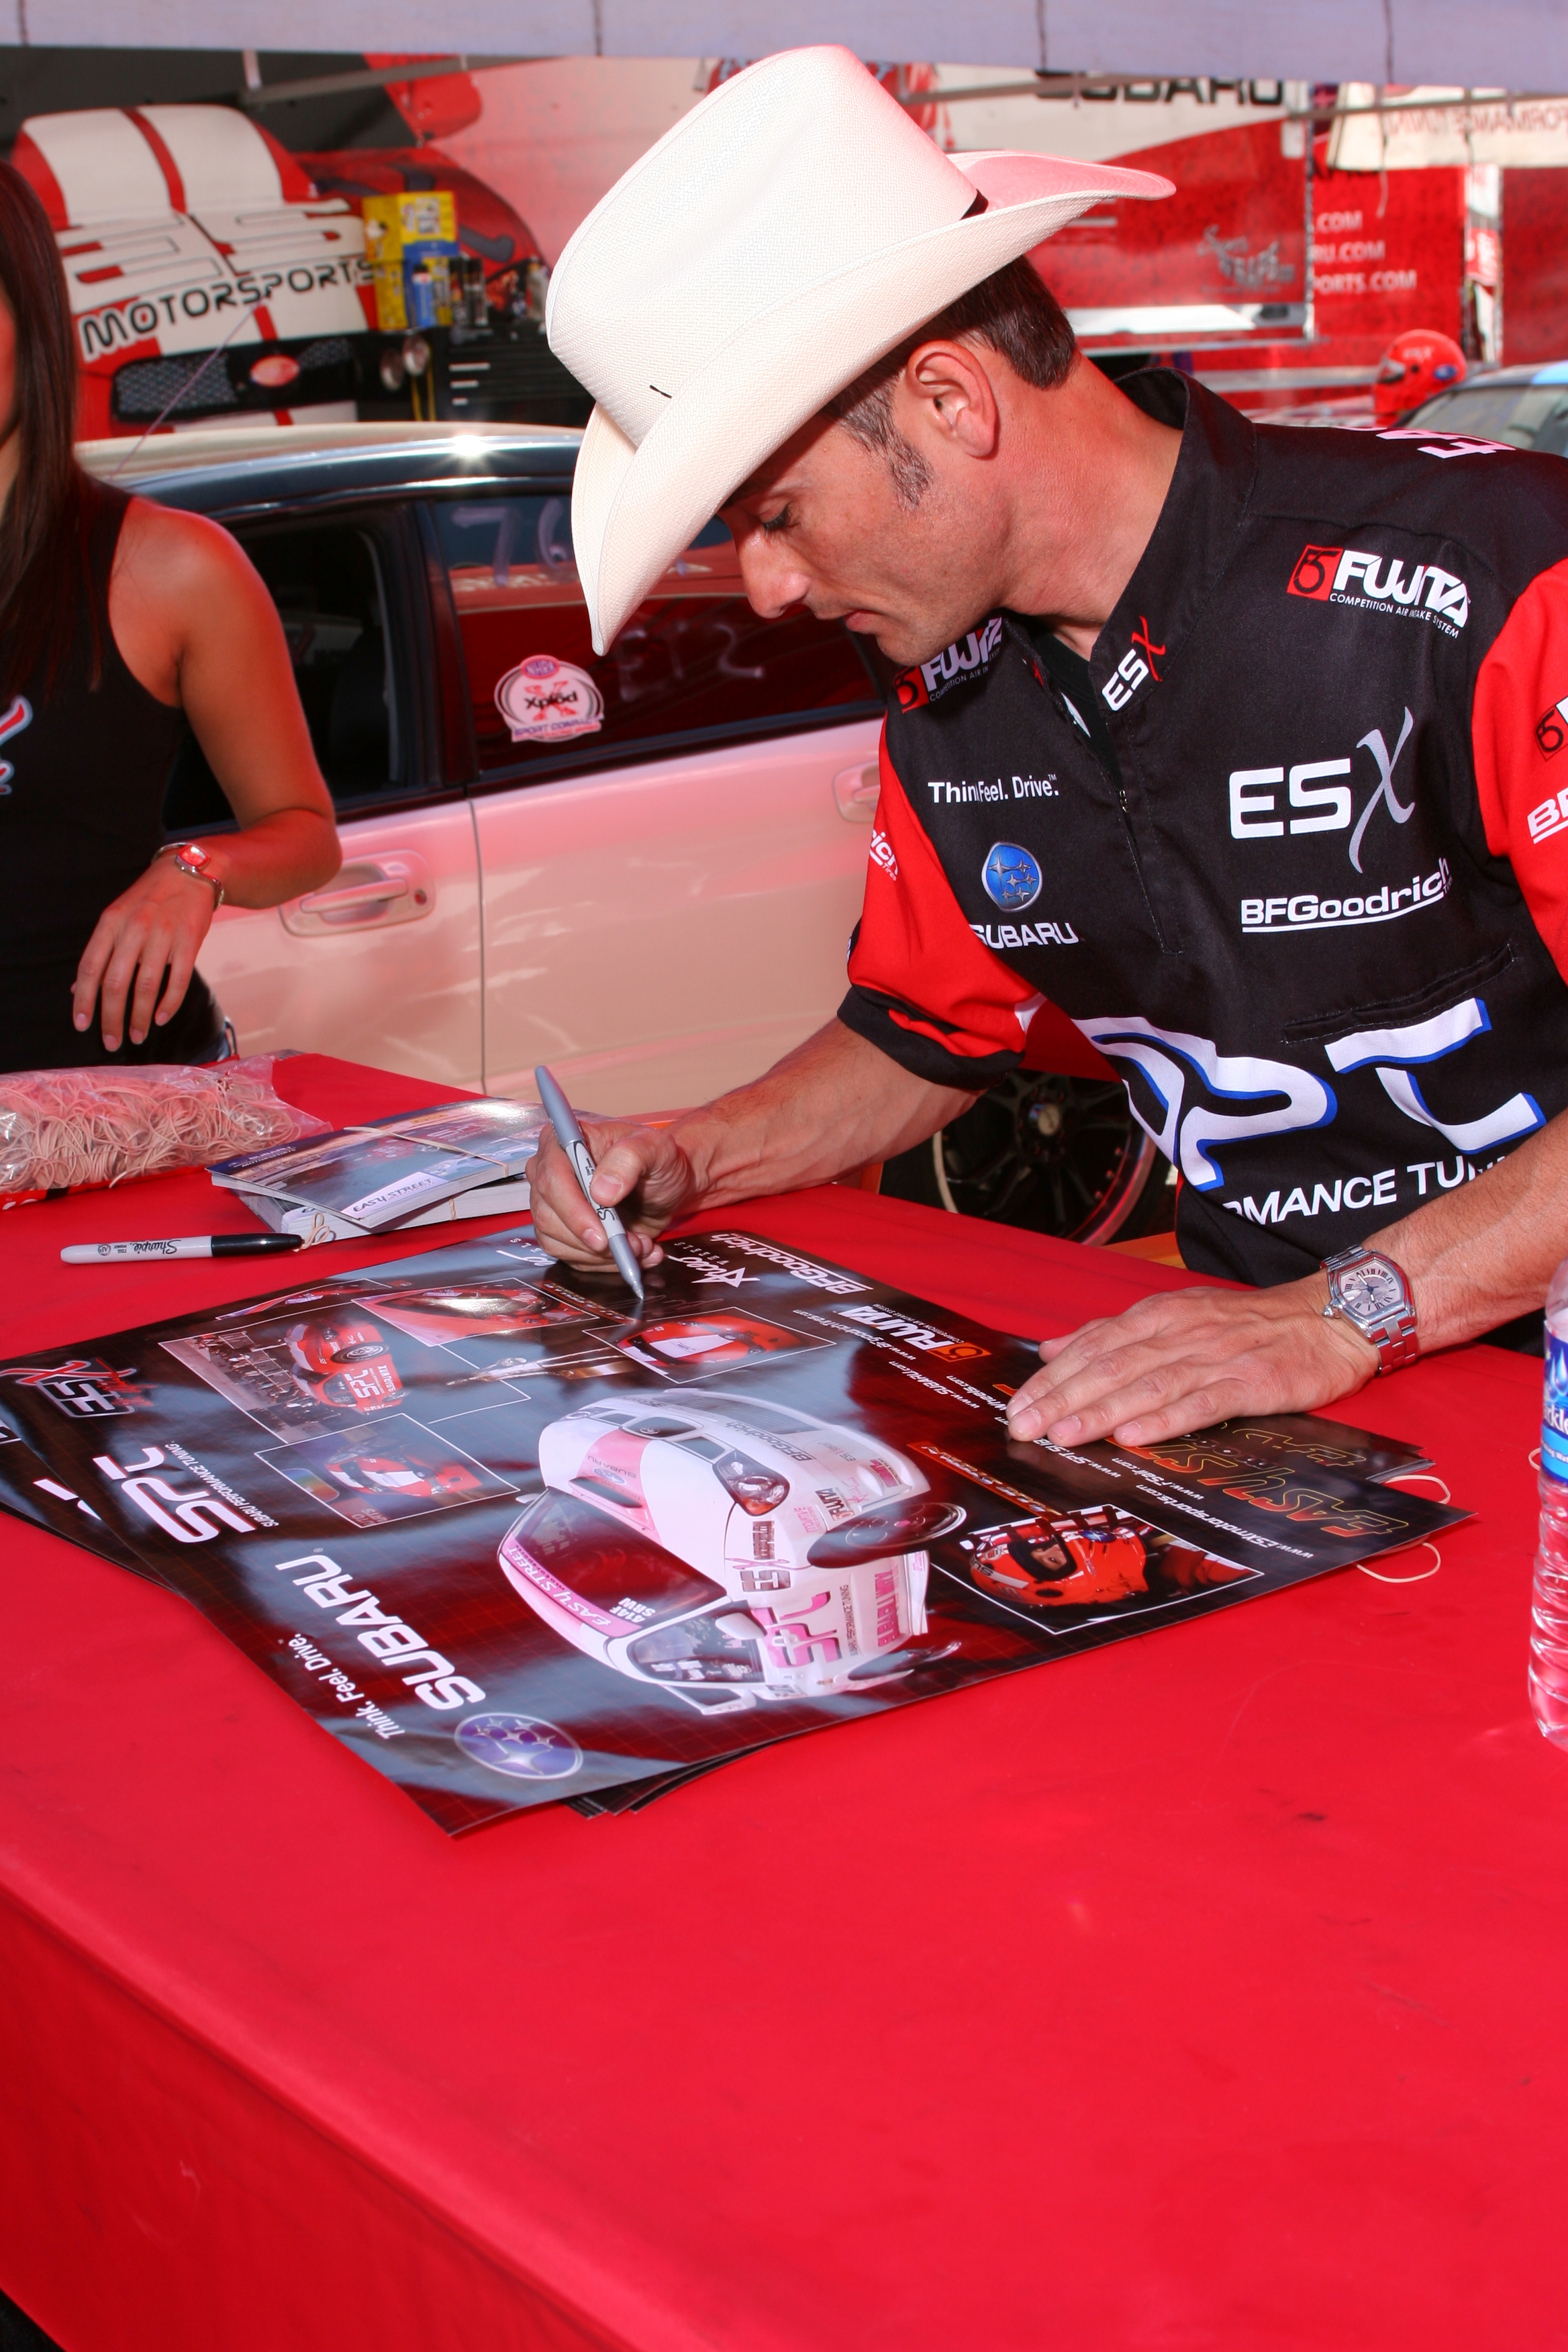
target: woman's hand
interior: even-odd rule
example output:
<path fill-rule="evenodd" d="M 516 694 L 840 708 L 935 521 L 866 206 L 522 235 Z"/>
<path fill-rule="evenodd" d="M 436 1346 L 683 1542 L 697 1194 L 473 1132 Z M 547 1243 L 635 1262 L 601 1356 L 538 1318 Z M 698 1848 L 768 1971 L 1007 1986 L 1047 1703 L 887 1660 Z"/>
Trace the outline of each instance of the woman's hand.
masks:
<path fill-rule="evenodd" d="M 74 1026 L 86 1032 L 100 1002 L 104 1051 L 114 1053 L 127 1034 L 132 1044 L 142 1045 L 153 1026 L 164 1026 L 182 1003 L 216 910 L 216 892 L 205 879 L 180 871 L 170 856 L 162 856 L 101 914 L 80 961 L 72 991 Z"/>

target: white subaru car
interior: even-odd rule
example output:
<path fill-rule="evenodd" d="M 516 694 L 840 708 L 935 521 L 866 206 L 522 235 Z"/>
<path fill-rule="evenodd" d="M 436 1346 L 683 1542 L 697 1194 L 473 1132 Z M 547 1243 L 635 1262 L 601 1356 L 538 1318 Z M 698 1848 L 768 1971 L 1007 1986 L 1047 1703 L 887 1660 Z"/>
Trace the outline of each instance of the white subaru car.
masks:
<path fill-rule="evenodd" d="M 575 430 L 522 425 L 326 424 L 205 430 L 80 445 L 84 463 L 145 497 L 214 517 L 238 538 L 278 604 L 316 752 L 336 803 L 345 862 L 334 882 L 272 910 L 221 908 L 199 961 L 247 1053 L 285 1046 L 325 1052 L 495 1094 L 531 1097 L 533 1066 L 548 1060 L 573 1099 L 608 1114 L 689 1104 L 755 1076 L 830 1016 L 843 994 L 846 942 L 858 912 L 876 793 L 881 692 L 865 641 L 801 611 L 764 623 L 747 605 L 730 535 L 715 522 L 668 569 L 604 658 L 594 655 L 569 535 Z M 165 821 L 175 833 L 222 827 L 231 815 L 193 740 L 172 778 Z"/>
<path fill-rule="evenodd" d="M 963 1523 L 963 1511 L 933 1496 L 919 1466 L 878 1438 L 746 1395 L 710 1391 L 676 1408 L 625 1397 L 595 1402 L 545 1427 L 539 1446 L 543 1489 L 510 1528 L 500 1548 L 500 1563 L 513 1587 L 559 1635 L 616 1673 L 668 1690 L 704 1713 L 749 1709 L 762 1701 L 863 1695 L 952 1653 L 927 1641 L 928 1545 Z"/>

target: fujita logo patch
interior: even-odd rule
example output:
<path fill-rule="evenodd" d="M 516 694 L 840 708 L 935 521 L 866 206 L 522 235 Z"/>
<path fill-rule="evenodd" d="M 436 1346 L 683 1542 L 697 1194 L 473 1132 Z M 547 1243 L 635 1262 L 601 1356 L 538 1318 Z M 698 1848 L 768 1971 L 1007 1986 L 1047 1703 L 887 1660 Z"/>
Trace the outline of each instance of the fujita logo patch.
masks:
<path fill-rule="evenodd" d="M 1390 615 L 1431 622 L 1447 635 L 1456 635 L 1468 625 L 1468 589 L 1464 580 L 1437 565 L 1415 562 L 1412 558 L 1339 546 L 1309 545 L 1303 549 L 1289 578 L 1288 593 L 1300 598 L 1383 612 Z"/>

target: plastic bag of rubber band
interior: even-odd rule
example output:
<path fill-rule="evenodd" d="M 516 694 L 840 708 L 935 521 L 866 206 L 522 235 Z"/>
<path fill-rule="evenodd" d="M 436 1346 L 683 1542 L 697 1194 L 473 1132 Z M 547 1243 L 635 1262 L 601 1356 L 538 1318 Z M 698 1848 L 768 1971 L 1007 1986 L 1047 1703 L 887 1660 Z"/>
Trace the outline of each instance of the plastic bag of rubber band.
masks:
<path fill-rule="evenodd" d="M 9 1208 L 84 1188 L 110 1186 L 329 1131 L 327 1122 L 282 1100 L 272 1085 L 275 1056 L 262 1055 L 195 1066 L 153 1065 L 48 1069 L 0 1075 L 0 1207 Z"/>

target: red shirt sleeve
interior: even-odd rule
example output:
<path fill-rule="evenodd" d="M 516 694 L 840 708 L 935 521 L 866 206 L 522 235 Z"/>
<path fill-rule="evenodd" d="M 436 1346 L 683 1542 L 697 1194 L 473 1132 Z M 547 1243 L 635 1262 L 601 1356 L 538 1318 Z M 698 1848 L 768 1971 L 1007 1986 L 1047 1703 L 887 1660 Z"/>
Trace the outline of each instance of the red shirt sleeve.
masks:
<path fill-rule="evenodd" d="M 873 827 L 863 912 L 848 961 L 851 989 L 838 1017 L 914 1073 L 938 1084 L 975 1092 L 1018 1066 L 1024 1055 L 1030 1023 L 1045 1002 L 984 945 L 963 916 L 929 838 L 916 819 L 887 753 L 885 732 L 880 752 L 880 795 Z"/>
<path fill-rule="evenodd" d="M 1538 575 L 1517 602 L 1482 664 L 1473 704 L 1472 743 L 1479 803 L 1489 849 L 1510 861 L 1532 919 L 1560 972 L 1568 978 L 1568 561 Z"/>

